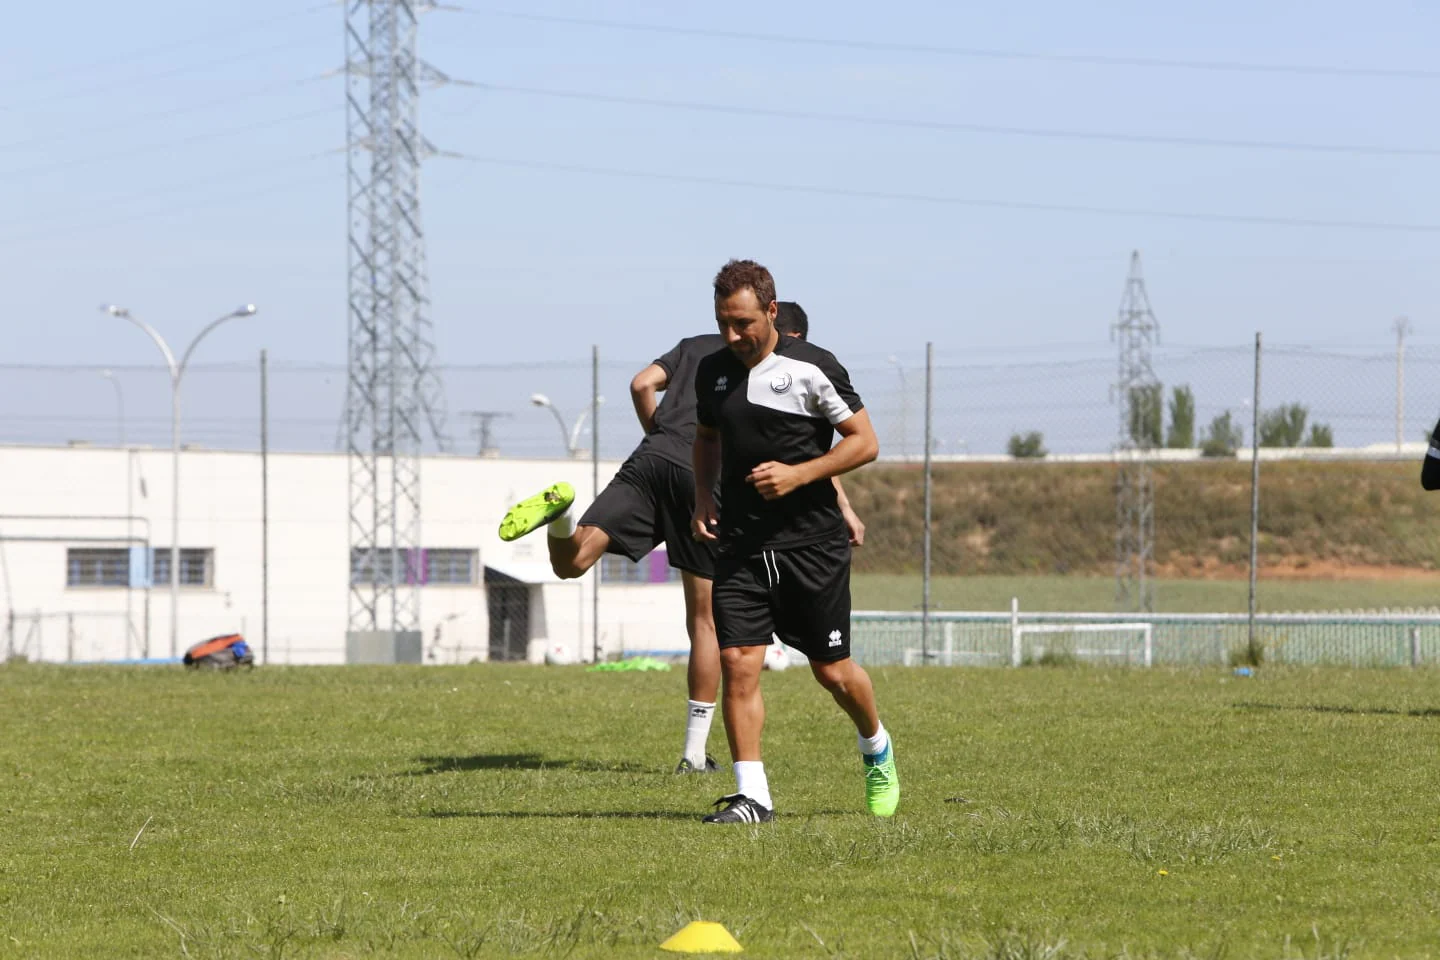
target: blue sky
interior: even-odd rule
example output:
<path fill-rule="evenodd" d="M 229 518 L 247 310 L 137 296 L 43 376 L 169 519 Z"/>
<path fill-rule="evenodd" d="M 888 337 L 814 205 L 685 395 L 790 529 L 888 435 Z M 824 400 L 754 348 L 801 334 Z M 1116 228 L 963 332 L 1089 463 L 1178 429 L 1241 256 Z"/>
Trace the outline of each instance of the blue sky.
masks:
<path fill-rule="evenodd" d="M 1139 248 L 1166 344 L 1243 347 L 1259 328 L 1272 343 L 1383 349 L 1396 314 L 1411 316 L 1417 346 L 1440 345 L 1440 197 L 1431 180 L 1438 157 L 1102 142 L 616 104 L 459 86 L 427 92 L 421 122 L 438 148 L 500 164 L 437 157 L 427 165 L 423 186 L 436 333 L 442 364 L 492 364 L 551 357 L 580 369 L 598 342 L 621 391 L 623 370 L 710 323 L 708 279 L 728 256 L 752 256 L 773 267 L 782 293 L 810 310 L 817 339 L 858 368 L 919 363 L 927 339 L 950 361 L 1104 357 L 1131 250 Z M 101 301 L 123 302 L 180 342 L 236 303 L 256 302 L 262 314 L 207 341 L 201 360 L 250 362 L 263 345 L 279 364 L 343 363 L 345 346 L 343 118 L 340 80 L 322 78 L 342 62 L 341 7 L 298 2 L 105 4 L 83 0 L 17 8 L 0 46 L 0 193 L 6 200 L 0 235 L 9 289 L 6 358 L 11 364 L 153 364 L 154 348 L 139 332 L 96 311 Z M 454 78 L 506 87 L 879 119 L 1197 139 L 1250 140 L 1440 151 L 1431 120 L 1440 78 L 1104 65 L 732 38 L 722 31 L 1070 55 L 1426 70 L 1440 36 L 1440 9 L 1417 3 L 1127 3 L 891 4 L 830 3 L 458 2 L 468 10 L 425 14 L 421 54 Z M 1260 225 L 1044 211 L 874 196 L 1425 226 L 1425 230 Z M 680 35 L 505 17 L 516 11 L 700 29 L 712 35 Z M 163 414 L 163 389 L 133 373 L 134 407 Z M 579 403 L 568 369 L 528 384 Z M 820 188 L 814 193 L 666 180 L 669 176 Z M 498 408 L 511 400 L 476 387 L 451 406 Z M 101 405 L 109 385 L 85 381 L 68 408 Z M 656 175 L 620 177 L 543 169 L 548 163 Z M 315 421 L 335 415 L 317 395 L 297 401 Z M 520 403 L 514 429 L 538 422 Z"/>

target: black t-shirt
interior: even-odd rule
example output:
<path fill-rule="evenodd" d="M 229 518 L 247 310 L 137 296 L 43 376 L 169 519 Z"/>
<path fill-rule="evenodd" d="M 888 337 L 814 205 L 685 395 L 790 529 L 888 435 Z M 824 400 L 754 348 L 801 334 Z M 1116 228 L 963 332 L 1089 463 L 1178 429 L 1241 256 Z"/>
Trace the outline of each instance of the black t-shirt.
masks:
<path fill-rule="evenodd" d="M 683 339 L 653 363 L 665 369 L 668 379 L 667 385 L 653 418 L 653 427 L 633 453 L 631 457 L 646 453 L 657 455 L 687 469 L 692 469 L 692 449 L 695 435 L 696 403 L 694 380 L 700 360 L 724 346 L 724 338 L 718 334 L 708 334 Z"/>
<path fill-rule="evenodd" d="M 770 461 L 793 465 L 816 459 L 830 450 L 835 436 L 834 427 L 864 408 L 847 372 L 831 353 L 809 342 L 782 336 L 774 352 L 750 370 L 727 347 L 701 360 L 695 383 L 698 423 L 719 431 L 722 445 L 721 462 L 720 535 L 724 550 L 743 555 L 771 548 L 793 547 L 820 542 L 846 532 L 832 480 L 813 482 L 776 501 L 766 501 L 745 478 L 757 464 Z"/>

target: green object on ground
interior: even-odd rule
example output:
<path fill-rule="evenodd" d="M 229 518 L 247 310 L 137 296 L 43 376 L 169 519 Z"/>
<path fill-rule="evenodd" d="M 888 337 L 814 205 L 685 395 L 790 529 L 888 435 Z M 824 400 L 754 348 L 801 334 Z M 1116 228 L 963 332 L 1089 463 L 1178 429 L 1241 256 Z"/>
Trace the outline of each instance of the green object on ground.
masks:
<path fill-rule="evenodd" d="M 618 661 L 599 663 L 588 668 L 588 672 L 658 671 L 663 672 L 671 670 L 670 664 L 652 657 L 635 657 Z"/>

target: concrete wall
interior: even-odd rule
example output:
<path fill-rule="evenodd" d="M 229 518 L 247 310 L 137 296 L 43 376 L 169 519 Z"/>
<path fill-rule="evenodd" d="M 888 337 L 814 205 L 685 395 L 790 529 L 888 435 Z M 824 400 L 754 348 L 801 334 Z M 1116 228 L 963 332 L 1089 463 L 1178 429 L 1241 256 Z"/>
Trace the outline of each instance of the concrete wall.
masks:
<path fill-rule="evenodd" d="M 13 640 L 0 637 L 0 657 L 10 643 L 31 659 L 88 661 L 171 656 L 169 588 L 66 587 L 68 547 L 124 547 L 127 535 L 161 549 L 170 547 L 172 493 L 169 450 L 0 446 L 0 615 L 14 614 Z M 562 583 L 550 573 L 544 533 L 505 545 L 494 532 L 508 505 L 559 479 L 575 484 L 582 506 L 592 498 L 589 462 L 428 457 L 421 465 L 423 547 L 478 550 L 479 564 L 474 585 L 426 585 L 419 589 L 426 662 L 468 662 L 489 657 L 488 591 L 479 572 L 488 565 L 533 584 L 527 655 L 540 660 L 556 644 L 586 660 L 592 651 L 591 591 L 594 578 Z M 333 454 L 272 454 L 270 460 L 270 583 L 269 658 L 272 663 L 341 663 L 344 659 L 349 583 L 348 467 L 345 456 Z M 214 549 L 213 584 L 180 589 L 178 651 L 215 634 L 242 631 L 259 655 L 262 642 L 261 464 L 259 454 L 188 450 L 181 455 L 180 546 Z M 626 650 L 684 650 L 683 597 L 678 583 L 602 586 L 599 618 L 601 655 Z M 620 464 L 601 463 L 602 486 Z M 148 605 L 149 647 L 144 648 Z"/>

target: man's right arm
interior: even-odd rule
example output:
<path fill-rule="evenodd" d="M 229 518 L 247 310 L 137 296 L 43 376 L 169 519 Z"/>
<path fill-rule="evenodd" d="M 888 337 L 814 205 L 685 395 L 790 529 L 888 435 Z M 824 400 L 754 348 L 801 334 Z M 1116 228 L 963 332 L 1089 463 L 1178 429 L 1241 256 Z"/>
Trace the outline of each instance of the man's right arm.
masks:
<path fill-rule="evenodd" d="M 637 416 L 644 431 L 647 435 L 654 430 L 654 416 L 658 405 L 657 394 L 668 387 L 669 375 L 666 369 L 658 363 L 652 363 L 634 376 L 630 387 L 632 402 Z"/>
<path fill-rule="evenodd" d="M 718 513 L 714 497 L 714 491 L 719 480 L 721 449 L 720 435 L 716 429 L 697 424 L 696 435 L 692 450 L 692 466 L 694 475 L 696 508 L 692 520 L 692 535 L 699 539 L 712 541 L 717 539 Z"/>

